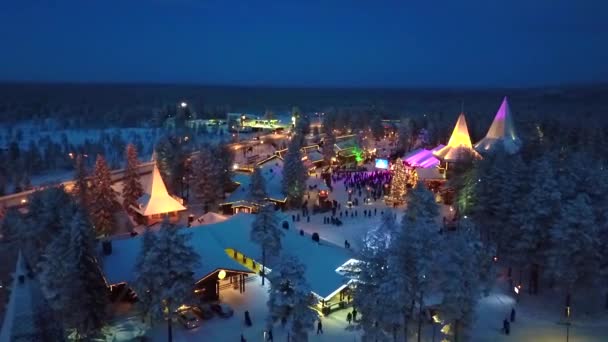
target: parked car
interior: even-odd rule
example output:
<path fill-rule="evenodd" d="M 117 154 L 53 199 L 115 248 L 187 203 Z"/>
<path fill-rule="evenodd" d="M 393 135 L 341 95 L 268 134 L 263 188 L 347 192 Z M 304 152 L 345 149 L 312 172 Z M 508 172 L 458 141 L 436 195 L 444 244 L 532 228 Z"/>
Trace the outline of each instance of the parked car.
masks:
<path fill-rule="evenodd" d="M 192 329 L 200 326 L 200 321 L 196 314 L 194 312 L 192 308 L 193 307 L 184 307 L 177 310 L 177 318 L 179 322 L 183 324 L 185 328 L 190 329 Z"/>
<path fill-rule="evenodd" d="M 226 304 L 222 303 L 215 303 L 210 306 L 213 311 L 221 317 L 226 318 L 233 316 L 234 312 L 234 311 L 231 307 Z"/>
<path fill-rule="evenodd" d="M 213 311 L 210 306 L 205 304 L 203 304 L 192 307 L 193 312 L 197 315 L 200 319 L 207 320 L 211 319 L 213 316 Z"/>

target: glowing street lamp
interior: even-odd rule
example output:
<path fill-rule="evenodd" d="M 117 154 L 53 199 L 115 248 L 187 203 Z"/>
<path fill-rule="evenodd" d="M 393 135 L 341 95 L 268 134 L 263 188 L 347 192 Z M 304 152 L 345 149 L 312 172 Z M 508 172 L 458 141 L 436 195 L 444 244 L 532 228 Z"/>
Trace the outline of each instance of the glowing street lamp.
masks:
<path fill-rule="evenodd" d="M 181 102 L 180 105 L 181 108 L 183 108 L 187 107 L 187 103 L 185 102 Z"/>

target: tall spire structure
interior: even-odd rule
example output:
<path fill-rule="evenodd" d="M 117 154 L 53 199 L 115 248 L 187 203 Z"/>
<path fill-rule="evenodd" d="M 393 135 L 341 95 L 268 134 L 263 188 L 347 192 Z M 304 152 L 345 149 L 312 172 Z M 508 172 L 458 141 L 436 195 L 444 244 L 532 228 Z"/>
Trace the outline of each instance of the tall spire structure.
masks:
<path fill-rule="evenodd" d="M 477 143 L 475 145 L 475 149 L 480 152 L 490 152 L 497 147 L 496 146 L 501 145 L 507 153 L 512 154 L 517 153 L 521 147 L 521 141 L 516 134 L 509 104 L 506 96 L 505 96 L 499 109 L 485 137 Z"/>
<path fill-rule="evenodd" d="M 469 157 L 480 158 L 479 154 L 473 149 L 467 126 L 464 113 L 460 113 L 454 129 L 447 145 L 433 153 L 434 156 L 445 162 L 455 162 L 464 161 L 471 158 Z"/>

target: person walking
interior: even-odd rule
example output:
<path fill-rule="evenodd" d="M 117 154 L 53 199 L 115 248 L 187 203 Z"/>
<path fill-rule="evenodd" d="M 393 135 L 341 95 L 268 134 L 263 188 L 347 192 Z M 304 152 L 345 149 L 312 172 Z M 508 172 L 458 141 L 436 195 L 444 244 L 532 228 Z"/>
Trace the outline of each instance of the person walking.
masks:
<path fill-rule="evenodd" d="M 240 339 L 241 342 L 247 342 L 244 336 L 242 335 L 244 334 L 241 334 Z"/>
<path fill-rule="evenodd" d="M 248 327 L 250 327 L 252 326 L 252 322 L 250 316 L 249 311 L 245 311 L 244 313 L 244 317 L 245 323 Z"/>
<path fill-rule="evenodd" d="M 273 342 L 273 334 L 272 329 L 269 329 L 268 333 L 267 334 L 267 341 L 272 342 Z"/>
<path fill-rule="evenodd" d="M 323 334 L 323 328 L 321 320 L 319 319 L 318 323 L 317 324 L 317 335 L 322 334 Z"/>
<path fill-rule="evenodd" d="M 346 319 L 349 325 L 351 324 L 352 318 L 352 314 L 350 311 L 347 315 Z"/>
<path fill-rule="evenodd" d="M 505 335 L 509 335 L 510 331 L 510 324 L 507 318 L 506 317 L 503 321 L 503 330 L 505 334 Z"/>
<path fill-rule="evenodd" d="M 356 308 L 353 308 L 352 315 L 354 323 L 355 322 L 357 321 L 357 312 Z"/>
<path fill-rule="evenodd" d="M 512 308 L 510 315 L 510 322 L 515 322 L 516 314 L 516 312 L 514 308 Z"/>

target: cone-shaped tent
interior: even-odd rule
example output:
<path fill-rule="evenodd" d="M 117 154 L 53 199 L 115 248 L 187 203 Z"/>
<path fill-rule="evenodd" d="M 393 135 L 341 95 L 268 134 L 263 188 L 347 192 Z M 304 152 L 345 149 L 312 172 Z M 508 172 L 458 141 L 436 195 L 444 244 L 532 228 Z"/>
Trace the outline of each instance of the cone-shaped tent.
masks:
<path fill-rule="evenodd" d="M 44 297 L 39 283 L 37 278 L 29 268 L 21 252 L 19 252 L 10 296 L 6 309 L 4 318 L 4 322 L 0 328 L 0 341 L 42 341 L 46 340 L 59 341 L 64 341 L 61 325 L 57 323 L 53 313 Z"/>
<path fill-rule="evenodd" d="M 501 105 L 485 137 L 475 145 L 475 149 L 481 152 L 491 151 L 494 148 L 499 144 L 502 144 L 506 152 L 512 154 L 518 152 L 521 146 L 521 141 L 516 135 L 510 108 L 507 97 L 504 97 Z"/>
<path fill-rule="evenodd" d="M 454 162 L 463 161 L 472 157 L 479 158 L 479 154 L 473 149 L 464 114 L 462 112 L 459 116 L 455 127 L 447 145 L 433 153 L 434 156 L 445 162 Z"/>
<path fill-rule="evenodd" d="M 154 165 L 152 176 L 148 177 L 148 181 L 143 185 L 144 193 L 137 201 L 140 206 L 132 208 L 142 216 L 149 216 L 181 211 L 186 209 L 180 202 L 173 197 L 169 195 L 166 188 L 159 171 L 156 165 Z"/>

